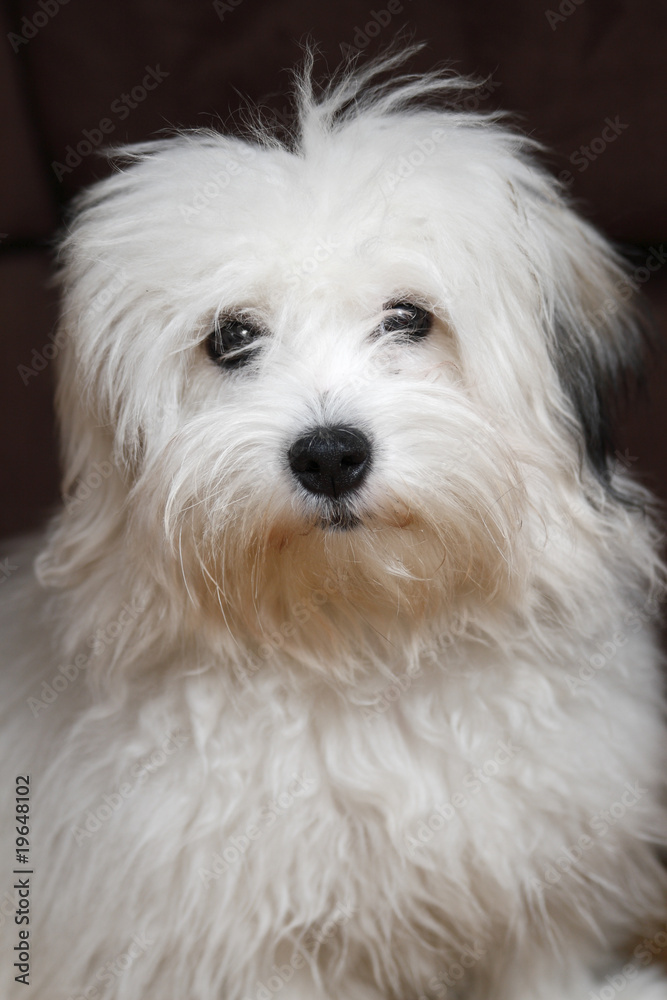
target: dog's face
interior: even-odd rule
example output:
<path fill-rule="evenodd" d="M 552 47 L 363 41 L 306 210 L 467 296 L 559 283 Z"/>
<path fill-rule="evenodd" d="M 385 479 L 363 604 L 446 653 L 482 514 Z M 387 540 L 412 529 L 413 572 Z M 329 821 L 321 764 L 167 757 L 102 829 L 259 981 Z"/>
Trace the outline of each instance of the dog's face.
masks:
<path fill-rule="evenodd" d="M 387 627 L 439 615 L 468 604 L 501 600 L 525 587 L 544 521 L 595 479 L 581 459 L 584 448 L 604 480 L 604 430 L 599 383 L 612 378 L 624 338 L 617 270 L 602 241 L 567 209 L 550 180 L 524 157 L 515 135 L 455 112 L 359 113 L 331 130 L 312 104 L 303 112 L 303 138 L 296 151 L 203 133 L 154 144 L 84 198 L 66 248 L 65 354 L 60 395 L 70 490 L 95 462 L 112 462 L 115 475 L 76 514 L 99 538 L 122 529 L 142 570 L 196 616 L 257 637 L 293 617 L 294 604 L 315 588 L 325 593 L 330 615 Z"/>

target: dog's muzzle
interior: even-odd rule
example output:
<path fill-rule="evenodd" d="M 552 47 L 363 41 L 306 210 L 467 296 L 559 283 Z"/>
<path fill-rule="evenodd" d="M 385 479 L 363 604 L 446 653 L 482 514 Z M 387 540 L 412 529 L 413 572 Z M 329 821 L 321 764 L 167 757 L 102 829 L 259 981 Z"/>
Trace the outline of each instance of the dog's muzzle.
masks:
<path fill-rule="evenodd" d="M 289 466 L 296 479 L 310 493 L 335 500 L 358 489 L 368 473 L 371 462 L 371 445 L 366 435 L 356 428 L 320 426 L 310 431 L 293 443 L 288 453 Z"/>

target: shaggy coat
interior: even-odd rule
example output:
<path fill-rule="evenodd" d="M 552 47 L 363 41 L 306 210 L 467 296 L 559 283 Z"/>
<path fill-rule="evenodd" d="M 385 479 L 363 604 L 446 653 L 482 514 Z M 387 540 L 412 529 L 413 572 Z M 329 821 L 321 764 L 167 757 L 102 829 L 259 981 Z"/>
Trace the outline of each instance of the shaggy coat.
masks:
<path fill-rule="evenodd" d="M 309 66 L 298 80 L 296 126 L 283 140 L 259 121 L 241 138 L 199 130 L 117 152 L 117 171 L 80 196 L 62 245 L 57 404 L 63 440 L 64 504 L 45 535 L 27 544 L 2 595 L 3 880 L 0 996 L 49 1000 L 406 1000 L 453 997 L 469 1000 L 584 1000 L 622 986 L 624 1000 L 667 1000 L 667 982 L 653 961 L 664 925 L 666 878 L 657 853 L 665 838 L 663 704 L 654 626 L 663 596 L 663 572 L 648 497 L 614 458 L 608 402 L 640 355 L 641 337 L 624 268 L 602 237 L 571 210 L 563 191 L 536 161 L 534 145 L 495 116 L 466 113 L 457 102 L 469 84 L 447 76 L 397 77 L 400 55 L 313 92 Z M 287 459 L 293 441 L 320 425 L 359 428 L 373 449 L 364 483 L 343 501 L 314 495 L 297 482 Z M 16 861 L 16 776 L 29 777 L 29 896 L 12 887 L 27 863 Z M 240 363 L 210 351 L 224 334 L 245 324 L 253 332 Z M 425 337 L 392 324 L 406 302 L 430 318 Z M 16 957 L 29 949 L 29 993 Z"/>

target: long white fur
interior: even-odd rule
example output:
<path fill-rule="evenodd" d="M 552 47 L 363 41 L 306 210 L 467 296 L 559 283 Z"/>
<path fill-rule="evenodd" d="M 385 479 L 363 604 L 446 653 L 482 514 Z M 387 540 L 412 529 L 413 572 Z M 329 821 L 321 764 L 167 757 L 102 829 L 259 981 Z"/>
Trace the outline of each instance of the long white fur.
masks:
<path fill-rule="evenodd" d="M 118 172 L 83 195 L 63 247 L 58 409 L 62 428 L 65 505 L 3 592 L 2 697 L 3 817 L 13 818 L 14 777 L 29 771 L 32 783 L 31 992 L 13 980 L 14 911 L 3 902 L 1 995 L 50 1000 L 239 1000 L 461 996 L 467 1000 L 571 1000 L 602 991 L 641 936 L 665 929 L 665 877 L 656 852 L 665 837 L 663 705 L 653 624 L 663 594 L 656 528 L 640 508 L 619 503 L 587 467 L 576 413 L 555 371 L 560 318 L 596 359 L 622 357 L 633 320 L 619 291 L 624 270 L 602 238 L 570 209 L 557 185 L 534 160 L 531 144 L 494 119 L 455 109 L 460 80 L 438 75 L 377 85 L 375 73 L 397 73 L 398 55 L 313 95 L 307 70 L 299 82 L 299 133 L 288 147 L 257 126 L 245 140 L 199 131 L 124 151 Z M 322 529 L 316 504 L 289 475 L 286 450 L 309 427 L 328 422 L 362 428 L 374 442 L 374 465 L 355 503 L 361 524 L 348 532 Z M 207 357 L 203 343 L 217 313 L 244 309 L 268 331 L 255 368 L 224 372 Z M 409 345 L 374 336 L 386 303 L 409 297 L 433 310 L 437 325 L 425 343 Z M 638 956 L 622 995 L 637 1000 L 665 1000 L 667 980 Z M 2 835 L 6 889 L 11 891 L 14 823 Z M 612 483 L 642 502 L 642 491 L 616 468 Z M 614 807 L 613 824 L 596 819 Z"/>

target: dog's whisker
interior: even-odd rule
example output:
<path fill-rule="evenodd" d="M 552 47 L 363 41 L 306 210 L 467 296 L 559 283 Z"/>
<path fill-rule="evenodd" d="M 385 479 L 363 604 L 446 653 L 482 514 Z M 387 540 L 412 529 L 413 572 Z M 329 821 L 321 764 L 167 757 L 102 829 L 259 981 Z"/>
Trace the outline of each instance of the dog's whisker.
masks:
<path fill-rule="evenodd" d="M 182 545 L 182 527 L 179 531 L 178 539 L 179 559 L 182 577 L 186 590 L 188 596 L 194 607 L 196 604 L 195 600 L 189 588 L 183 560 Z"/>

